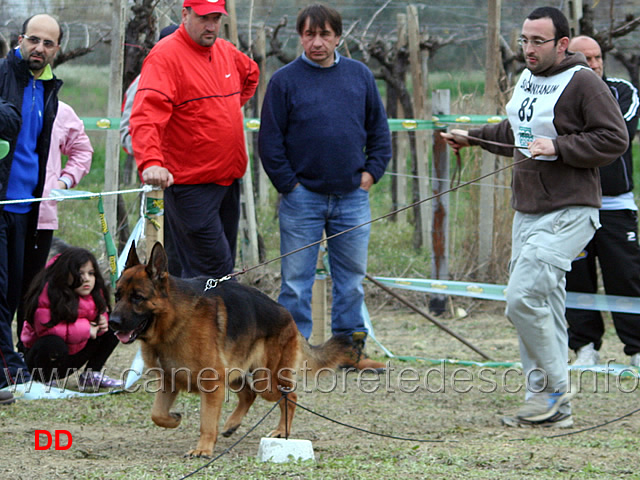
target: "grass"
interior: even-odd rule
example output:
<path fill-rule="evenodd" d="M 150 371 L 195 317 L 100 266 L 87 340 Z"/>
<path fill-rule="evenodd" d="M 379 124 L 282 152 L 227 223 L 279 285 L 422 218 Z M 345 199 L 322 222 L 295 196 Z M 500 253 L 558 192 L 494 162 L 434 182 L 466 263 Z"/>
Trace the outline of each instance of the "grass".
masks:
<path fill-rule="evenodd" d="M 106 112 L 107 98 L 108 94 L 109 66 L 76 66 L 72 64 L 64 64 L 56 68 L 56 76 L 63 80 L 64 83 L 59 95 L 60 99 L 70 104 L 80 116 L 104 116 Z"/>
<path fill-rule="evenodd" d="M 499 424 L 499 416 L 520 406 L 522 393 L 480 392 L 480 367 L 468 367 L 474 388 L 465 394 L 452 388 L 453 371 L 461 367 L 452 364 L 429 379 L 429 390 L 422 384 L 412 393 L 382 389 L 368 394 L 359 388 L 356 376 L 341 381 L 332 393 L 300 392 L 298 402 L 326 419 L 298 408 L 292 438 L 312 440 L 316 462 L 263 463 L 256 458 L 260 440 L 277 422 L 277 414 L 272 414 L 251 433 L 247 432 L 271 409 L 271 404 L 258 399 L 240 429 L 230 438 L 219 437 L 215 455 L 222 453 L 247 433 L 247 437 L 216 461 L 207 466 L 207 459 L 185 459 L 181 455 L 196 443 L 199 423 L 199 396 L 180 394 L 173 409 L 183 415 L 182 425 L 174 430 L 158 428 L 149 418 L 154 395 L 143 391 L 98 397 L 20 402 L 0 409 L 5 459 L 0 468 L 2 478 L 133 479 L 179 479 L 201 467 L 205 467 L 192 478 L 221 479 L 272 479 L 279 478 L 368 479 L 381 478 L 430 479 L 548 479 L 633 478 L 640 466 L 637 454 L 640 443 L 636 433 L 640 425 L 636 414 L 607 426 L 598 426 L 637 408 L 637 381 L 625 377 L 618 388 L 612 377 L 608 393 L 603 388 L 605 376 L 598 375 L 599 390 L 591 389 L 591 378 L 583 381 L 585 388 L 573 403 L 577 429 L 597 426 L 589 431 L 559 438 L 547 438 L 559 432 L 504 429 Z M 437 358 L 468 358 L 469 351 L 417 315 L 389 308 L 372 317 L 378 338 L 397 354 L 411 352 L 417 340 L 427 343 L 423 354 Z M 475 315 L 463 321 L 443 320 L 483 350 L 492 352 L 498 360 L 517 358 L 518 347 L 514 333 L 502 316 Z M 33 429 L 67 429 L 73 436 L 73 446 L 66 452 L 33 452 Z M 119 346 L 107 363 L 107 374 L 129 366 L 137 345 Z M 402 369 L 412 368 L 424 375 L 428 368 L 441 369 L 423 361 L 391 361 L 395 369 L 388 385 L 397 385 L 395 375 Z M 609 325 L 603 348 L 605 358 L 618 357 L 622 348 Z M 332 423 L 329 418 L 372 432 L 430 442 L 386 438 Z M 523 377 L 513 374 L 508 377 L 509 391 L 521 384 Z M 223 418 L 227 417 L 236 402 L 223 402 Z M 495 368 L 496 379 L 505 375 L 505 368 Z M 370 346 L 369 353 L 378 358 L 380 354 Z"/>
<path fill-rule="evenodd" d="M 452 98 L 469 95 L 482 96 L 484 92 L 485 73 L 481 71 L 475 71 L 473 72 L 434 72 L 429 74 L 429 85 L 431 90 L 446 89 L 450 89 Z M 469 112 L 454 112 L 457 113 L 471 113 Z"/>
<path fill-rule="evenodd" d="M 70 399 L 58 402 L 40 400 L 0 409 L 0 423 L 7 432 L 3 445 L 7 453 L 27 450 L 33 436 L 15 428 L 30 425 L 49 430 L 66 429 L 73 433 L 74 445 L 68 452 L 38 452 L 40 462 L 29 462 L 22 471 L 31 478 L 42 478 L 37 472 L 65 478 L 122 479 L 178 479 L 204 466 L 194 478 L 221 479 L 232 478 L 247 479 L 302 478 L 342 479 L 402 478 L 411 479 L 590 479 L 597 475 L 603 478 L 634 478 L 638 462 L 636 453 L 640 443 L 634 433 L 638 421 L 632 417 L 619 426 L 558 438 L 547 438 L 560 432 L 516 430 L 505 430 L 493 425 L 496 410 L 511 408 L 520 401 L 516 395 L 464 395 L 449 393 L 427 395 L 421 390 L 415 395 L 391 396 L 380 393 L 369 395 L 354 392 L 346 395 L 311 393 L 298 402 L 338 421 L 376 432 L 428 441 L 420 442 L 378 437 L 337 425 L 300 410 L 296 413 L 296 438 L 307 438 L 313 441 L 316 462 L 300 461 L 283 464 L 263 463 L 256 458 L 259 440 L 269 427 L 262 425 L 228 453 L 209 465 L 206 459 L 184 459 L 175 452 L 191 446 L 196 439 L 199 419 L 197 396 L 180 394 L 175 409 L 183 414 L 183 424 L 176 430 L 159 429 L 148 419 L 153 396 L 142 392 L 83 399 Z M 615 394 L 608 397 L 584 394 L 574 409 L 585 427 L 625 412 L 634 401 Z M 219 454 L 232 445 L 269 410 L 270 405 L 258 400 L 241 430 L 228 440 L 220 437 L 215 453 Z M 0 472 L 15 473 L 16 462 L 13 456 L 0 468 Z M 233 405 L 224 404 L 223 418 L 228 415 Z M 403 363 L 402 366 L 421 367 L 419 363 Z M 267 424 L 275 424 L 275 416 L 269 416 Z"/>
<path fill-rule="evenodd" d="M 109 72 L 108 66 L 75 66 L 71 64 L 63 64 L 56 69 L 56 74 L 64 83 L 59 95 L 59 99 L 71 105 L 80 117 L 94 117 L 106 115 L 107 107 Z M 99 131 L 91 130 L 87 132 L 94 148 L 94 154 L 91 171 L 80 184 L 78 188 L 87 189 L 86 185 L 94 186 L 96 183 L 100 184 L 104 183 L 105 145 L 106 133 Z"/>

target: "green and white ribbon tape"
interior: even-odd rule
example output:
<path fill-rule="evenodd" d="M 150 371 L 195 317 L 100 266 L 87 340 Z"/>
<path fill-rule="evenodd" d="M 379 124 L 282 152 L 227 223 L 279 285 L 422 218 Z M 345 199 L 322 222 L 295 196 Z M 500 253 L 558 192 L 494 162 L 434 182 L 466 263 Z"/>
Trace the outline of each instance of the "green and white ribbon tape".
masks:
<path fill-rule="evenodd" d="M 506 285 L 500 285 L 481 283 L 426 279 L 406 278 L 373 277 L 378 281 L 389 287 L 444 295 L 463 296 L 487 300 L 504 301 Z M 578 309 L 640 314 L 640 298 L 631 297 L 571 292 L 567 292 L 566 307 Z"/>
<path fill-rule="evenodd" d="M 504 292 L 507 286 L 490 284 L 422 279 L 404 278 L 374 277 L 378 281 L 389 287 L 445 295 L 457 295 L 497 301 L 505 301 Z M 633 313 L 640 313 L 640 299 L 633 297 L 628 297 L 567 292 L 566 306 L 572 308 Z M 521 362 L 480 362 L 451 359 L 436 359 L 414 356 L 395 355 L 377 339 L 366 306 L 363 304 L 363 314 L 369 338 L 377 344 L 387 357 L 403 361 L 421 361 L 432 364 L 445 364 L 484 367 L 522 368 Z M 640 369 L 623 364 L 610 363 L 588 366 L 568 366 L 571 371 L 586 371 L 623 377 L 628 376 L 640 378 Z"/>
<path fill-rule="evenodd" d="M 434 130 L 446 128 L 449 125 L 480 125 L 490 123 L 498 123 L 506 117 L 495 115 L 453 115 L 437 115 L 428 120 L 424 119 L 388 119 L 390 131 L 397 131 Z M 120 126 L 120 118 L 94 117 L 83 117 L 82 120 L 86 130 L 118 130 Z M 245 131 L 252 132 L 260 131 L 260 118 L 244 118 L 244 127 Z"/>

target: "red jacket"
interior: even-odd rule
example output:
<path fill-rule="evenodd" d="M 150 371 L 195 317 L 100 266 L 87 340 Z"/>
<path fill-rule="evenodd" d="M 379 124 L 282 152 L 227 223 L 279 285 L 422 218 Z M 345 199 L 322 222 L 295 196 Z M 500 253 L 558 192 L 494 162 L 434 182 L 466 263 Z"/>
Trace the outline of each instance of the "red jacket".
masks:
<path fill-rule="evenodd" d="M 259 71 L 256 63 L 238 50 L 229 42 L 218 38 L 212 47 L 202 47 L 192 40 L 182 24 L 175 33 L 159 41 L 146 58 L 144 62 L 130 120 L 134 155 L 140 172 L 151 166 L 164 166 L 172 173 L 176 184 L 199 184 L 212 183 L 227 185 L 244 175 L 248 161 L 244 139 L 242 107 L 253 95 L 258 83 Z"/>
<path fill-rule="evenodd" d="M 69 350 L 69 355 L 73 355 L 84 349 L 87 343 L 90 338 L 91 322 L 96 321 L 97 315 L 97 311 L 92 295 L 78 297 L 78 317 L 75 322 L 71 323 L 61 322 L 54 326 L 50 327 L 44 326 L 51 321 L 50 301 L 48 295 L 48 286 L 47 284 L 39 296 L 38 305 L 33 319 L 34 327 L 25 320 L 20 337 L 23 343 L 27 348 L 31 348 L 38 338 L 49 335 L 54 335 L 63 339 L 67 345 Z M 97 334 L 102 335 L 104 331 Z"/>

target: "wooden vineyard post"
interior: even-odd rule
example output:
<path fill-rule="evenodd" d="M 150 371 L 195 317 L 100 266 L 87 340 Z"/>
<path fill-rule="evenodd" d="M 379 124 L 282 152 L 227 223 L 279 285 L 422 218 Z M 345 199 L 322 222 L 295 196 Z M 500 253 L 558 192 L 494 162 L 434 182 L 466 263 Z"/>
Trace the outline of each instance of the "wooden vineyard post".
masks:
<path fill-rule="evenodd" d="M 146 259 L 149 259 L 152 247 L 158 241 L 164 244 L 164 201 L 163 190 L 152 190 L 146 194 L 145 217 Z"/>
<path fill-rule="evenodd" d="M 313 345 L 321 344 L 331 336 L 331 330 L 327 308 L 327 281 L 328 273 L 324 265 L 324 261 L 325 247 L 321 244 L 318 254 L 316 269 L 316 276 L 312 291 L 312 320 L 313 324 L 312 331 L 309 341 Z"/>

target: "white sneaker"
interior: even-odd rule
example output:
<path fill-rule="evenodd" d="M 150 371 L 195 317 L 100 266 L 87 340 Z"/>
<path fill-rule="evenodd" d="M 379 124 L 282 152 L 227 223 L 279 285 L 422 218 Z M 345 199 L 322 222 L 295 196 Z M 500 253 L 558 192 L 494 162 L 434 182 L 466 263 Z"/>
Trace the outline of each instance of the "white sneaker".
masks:
<path fill-rule="evenodd" d="M 594 343 L 590 343 L 585 345 L 577 350 L 577 355 L 572 365 L 577 366 L 586 366 L 595 365 L 599 364 L 600 356 L 598 352 L 594 347 Z M 640 363 L 640 353 L 638 360 Z"/>
<path fill-rule="evenodd" d="M 630 357 L 630 365 L 636 367 L 640 367 L 640 353 L 636 353 Z"/>
<path fill-rule="evenodd" d="M 563 414 L 558 412 L 548 419 L 540 422 L 531 422 L 520 418 L 516 416 L 506 416 L 502 417 L 501 421 L 504 426 L 512 427 L 529 428 L 570 428 L 573 426 L 574 422 L 571 414 Z"/>
<path fill-rule="evenodd" d="M 555 415 L 561 407 L 567 404 L 575 396 L 576 392 L 563 392 L 550 393 L 542 392 L 531 396 L 518 411 L 516 414 L 517 418 L 531 422 L 540 422 L 548 420 Z"/>

